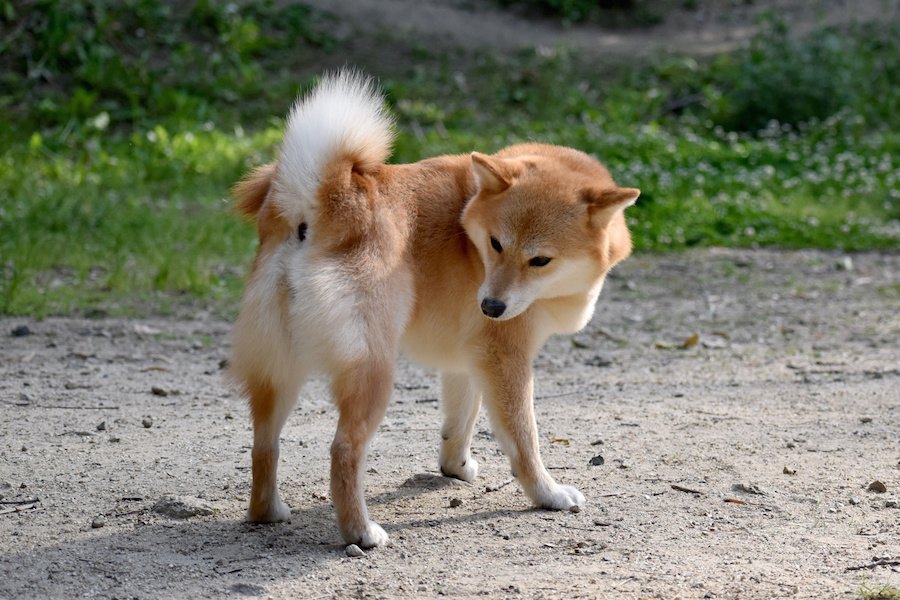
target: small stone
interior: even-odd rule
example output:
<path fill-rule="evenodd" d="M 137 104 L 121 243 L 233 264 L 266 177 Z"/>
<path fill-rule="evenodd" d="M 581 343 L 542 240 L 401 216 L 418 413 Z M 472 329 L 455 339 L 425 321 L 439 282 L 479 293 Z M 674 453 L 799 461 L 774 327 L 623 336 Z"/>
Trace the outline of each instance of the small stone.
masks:
<path fill-rule="evenodd" d="M 861 417 L 860 419 L 860 423 L 865 424 L 871 423 L 873 420 L 873 418 L 871 417 Z"/>
<path fill-rule="evenodd" d="M 266 594 L 266 589 L 263 587 L 258 585 L 239 582 L 230 586 L 229 590 L 236 594 L 244 596 L 261 596 Z"/>
<path fill-rule="evenodd" d="M 22 482 L 19 487 L 20 489 L 24 489 L 28 487 L 26 483 Z"/>
<path fill-rule="evenodd" d="M 601 455 L 596 455 L 590 459 L 589 464 L 592 466 L 600 466 L 604 464 L 605 460 L 603 456 Z"/>
<path fill-rule="evenodd" d="M 758 485 L 750 483 L 737 483 L 732 486 L 733 491 L 741 492 L 754 495 L 766 495 L 766 492 L 761 489 Z"/>
<path fill-rule="evenodd" d="M 24 404 L 30 404 L 31 400 L 31 398 L 25 393 L 20 392 L 18 396 L 19 403 L 20 402 Z"/>
<path fill-rule="evenodd" d="M 885 508 L 900 508 L 900 501 L 896 500 L 887 500 L 885 503 Z"/>
<path fill-rule="evenodd" d="M 610 366 L 614 363 L 612 360 L 606 357 L 600 355 L 596 355 L 585 361 L 585 364 L 588 366 L 600 367 L 601 368 Z"/>
<path fill-rule="evenodd" d="M 150 429 L 153 425 L 153 419 L 149 416 L 142 419 L 142 427 Z"/>
<path fill-rule="evenodd" d="M 449 503 L 450 508 L 457 508 L 463 505 L 464 501 L 458 498 L 452 498 Z"/>
<path fill-rule="evenodd" d="M 790 475 L 796 475 L 797 471 L 797 470 L 788 466 L 784 466 L 783 469 L 783 474 Z"/>
<path fill-rule="evenodd" d="M 92 528 L 96 529 L 104 527 L 106 523 L 105 519 L 102 517 L 98 517 L 94 519 L 93 518 L 91 525 Z"/>
<path fill-rule="evenodd" d="M 21 325 L 14 328 L 11 332 L 12 337 L 23 337 L 31 335 L 33 333 L 27 325 Z"/>
<path fill-rule="evenodd" d="M 580 513 L 582 509 L 579 505 L 576 504 L 571 507 L 570 506 L 569 512 L 576 513 Z"/>
<path fill-rule="evenodd" d="M 160 387 L 156 386 L 152 386 L 151 389 L 151 393 L 154 395 L 158 396 L 165 397 L 169 395 L 168 391 Z"/>
<path fill-rule="evenodd" d="M 106 423 L 107 422 L 103 421 L 99 423 L 96 428 L 97 431 L 105 431 L 106 429 Z"/>
<path fill-rule="evenodd" d="M 853 262 L 851 256 L 842 256 L 836 263 L 836 269 L 843 271 L 853 271 Z"/>
<path fill-rule="evenodd" d="M 153 505 L 152 511 L 162 515 L 180 519 L 185 519 L 198 516 L 205 516 L 212 515 L 214 512 L 211 507 L 197 499 L 174 496 L 164 496 Z"/>
<path fill-rule="evenodd" d="M 867 490 L 872 491 L 878 493 L 886 493 L 887 489 L 884 483 L 878 480 L 875 480 L 868 485 Z"/>
<path fill-rule="evenodd" d="M 24 445 L 21 447 L 21 451 L 23 452 L 27 452 L 28 449 L 26 445 Z"/>
<path fill-rule="evenodd" d="M 366 556 L 364 552 L 357 544 L 350 544 L 345 548 L 345 552 L 347 556 L 353 558 L 358 558 Z"/>
<path fill-rule="evenodd" d="M 122 440 L 120 438 L 115 436 L 112 436 L 108 438 L 108 441 L 111 443 L 118 443 Z"/>
<path fill-rule="evenodd" d="M 853 496 L 849 498 L 849 504 L 852 505 L 859 505 L 861 501 L 858 497 L 854 496 Z"/>

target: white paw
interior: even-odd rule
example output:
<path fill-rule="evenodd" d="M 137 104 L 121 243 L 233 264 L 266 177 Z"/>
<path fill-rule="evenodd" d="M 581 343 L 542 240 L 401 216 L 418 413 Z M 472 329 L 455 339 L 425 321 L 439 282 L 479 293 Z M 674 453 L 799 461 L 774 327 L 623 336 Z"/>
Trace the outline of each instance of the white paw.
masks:
<path fill-rule="evenodd" d="M 376 523 L 369 521 L 365 530 L 359 538 L 353 542 L 361 548 L 366 549 L 385 545 L 389 540 L 388 534 Z"/>
<path fill-rule="evenodd" d="M 251 506 L 247 516 L 247 520 L 254 523 L 273 523 L 290 521 L 291 513 L 290 509 L 284 502 L 276 498 L 266 507 L 258 508 Z"/>
<path fill-rule="evenodd" d="M 554 484 L 553 486 L 542 490 L 537 494 L 537 504 L 542 508 L 553 510 L 578 511 L 585 503 L 585 498 L 579 490 L 572 486 Z"/>
<path fill-rule="evenodd" d="M 440 469 L 444 476 L 456 478 L 469 483 L 473 482 L 477 476 L 479 469 L 479 464 L 475 459 L 470 456 L 465 461 L 456 461 L 442 460 Z"/>

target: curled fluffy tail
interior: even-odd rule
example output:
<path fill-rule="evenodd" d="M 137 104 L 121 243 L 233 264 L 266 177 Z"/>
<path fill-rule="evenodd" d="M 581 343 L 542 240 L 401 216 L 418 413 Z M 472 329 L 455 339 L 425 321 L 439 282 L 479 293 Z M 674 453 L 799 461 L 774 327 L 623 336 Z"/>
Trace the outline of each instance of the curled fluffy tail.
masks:
<path fill-rule="evenodd" d="M 386 110 L 384 99 L 376 89 L 372 79 L 352 70 L 345 70 L 330 74 L 326 74 L 312 91 L 296 103 L 289 115 L 279 158 L 279 182 L 284 188 L 285 194 L 279 194 L 279 212 L 291 222 L 299 222 L 318 208 L 317 194 L 325 178 L 332 176 L 336 167 L 349 178 L 351 172 L 366 174 L 378 169 L 390 155 L 393 138 L 393 120 Z"/>

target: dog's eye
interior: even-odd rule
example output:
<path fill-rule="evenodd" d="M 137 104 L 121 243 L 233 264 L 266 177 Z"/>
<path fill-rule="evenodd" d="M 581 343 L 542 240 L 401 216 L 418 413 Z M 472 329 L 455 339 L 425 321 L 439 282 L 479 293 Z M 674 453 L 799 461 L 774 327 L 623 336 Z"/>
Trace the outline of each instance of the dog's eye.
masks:
<path fill-rule="evenodd" d="M 542 267 L 547 265 L 552 259 L 550 257 L 538 256 L 529 260 L 529 265 L 536 267 Z"/>
<path fill-rule="evenodd" d="M 503 248 L 499 241 L 491 235 L 490 239 L 491 245 L 494 250 L 498 253 L 502 253 Z"/>
<path fill-rule="evenodd" d="M 299 241 L 304 241 L 306 237 L 306 234 L 308 226 L 304 221 L 298 226 L 298 230 L 297 232 Z"/>

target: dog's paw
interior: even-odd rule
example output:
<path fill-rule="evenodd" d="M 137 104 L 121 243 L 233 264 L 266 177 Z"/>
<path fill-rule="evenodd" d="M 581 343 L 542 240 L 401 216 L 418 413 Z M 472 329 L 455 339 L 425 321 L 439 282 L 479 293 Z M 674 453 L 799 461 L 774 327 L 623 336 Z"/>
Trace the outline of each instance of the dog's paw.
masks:
<path fill-rule="evenodd" d="M 347 540 L 348 543 L 355 543 L 361 548 L 366 549 L 386 545 L 389 540 L 388 534 L 376 523 L 369 521 L 366 526 L 365 530 L 353 540 Z"/>
<path fill-rule="evenodd" d="M 540 491 L 536 500 L 538 505 L 542 508 L 553 510 L 576 511 L 580 509 L 585 503 L 585 499 L 582 493 L 576 488 L 572 486 L 554 484 L 554 486 Z"/>
<path fill-rule="evenodd" d="M 284 502 L 279 499 L 275 499 L 266 506 L 255 506 L 251 505 L 247 514 L 247 521 L 254 523 L 269 523 L 286 522 L 290 521 L 291 513 L 290 509 Z"/>
<path fill-rule="evenodd" d="M 479 468 L 478 462 L 470 456 L 463 462 L 452 463 L 449 461 L 443 461 L 440 467 L 441 472 L 444 476 L 458 479 L 470 483 L 474 481 L 478 474 Z"/>

